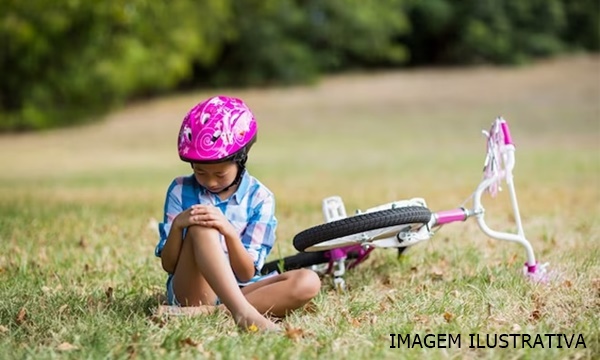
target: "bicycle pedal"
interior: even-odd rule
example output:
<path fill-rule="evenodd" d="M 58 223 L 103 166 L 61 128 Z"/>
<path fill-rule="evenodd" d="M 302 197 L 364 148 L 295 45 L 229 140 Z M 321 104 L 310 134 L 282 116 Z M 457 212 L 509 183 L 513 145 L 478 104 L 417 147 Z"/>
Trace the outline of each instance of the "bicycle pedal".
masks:
<path fill-rule="evenodd" d="M 331 196 L 326 198 L 322 202 L 322 208 L 324 219 L 326 223 L 342 219 L 347 217 L 345 206 L 340 196 Z"/>

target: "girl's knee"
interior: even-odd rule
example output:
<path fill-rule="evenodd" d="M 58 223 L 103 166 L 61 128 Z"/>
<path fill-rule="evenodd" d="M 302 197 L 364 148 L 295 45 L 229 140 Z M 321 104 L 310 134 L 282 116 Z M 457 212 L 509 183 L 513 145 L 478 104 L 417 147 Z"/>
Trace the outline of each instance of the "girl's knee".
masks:
<path fill-rule="evenodd" d="M 218 239 L 219 233 L 216 229 L 210 227 L 206 227 L 198 225 L 192 225 L 187 228 L 187 232 L 186 237 L 198 238 L 213 237 L 217 237 Z"/>
<path fill-rule="evenodd" d="M 301 298 L 305 300 L 309 300 L 313 298 L 317 295 L 319 291 L 321 286 L 321 282 L 319 277 L 317 273 L 313 271 L 306 269 L 300 269 L 293 271 L 294 274 L 292 280 L 293 284 L 292 286 L 293 292 L 297 298 Z"/>

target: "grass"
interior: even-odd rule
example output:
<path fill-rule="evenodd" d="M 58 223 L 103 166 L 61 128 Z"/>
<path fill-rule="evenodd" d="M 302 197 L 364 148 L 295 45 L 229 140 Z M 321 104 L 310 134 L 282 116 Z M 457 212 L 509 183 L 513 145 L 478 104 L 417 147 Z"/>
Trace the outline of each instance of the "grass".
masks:
<path fill-rule="evenodd" d="M 269 259 L 294 253 L 290 238 L 297 232 L 321 222 L 321 198 L 336 194 L 342 196 L 349 211 L 414 196 L 424 197 L 433 211 L 458 206 L 470 195 L 480 178 L 484 143 L 480 133 L 499 113 L 509 120 L 517 148 L 515 176 L 525 231 L 542 263 L 546 261 L 561 277 L 546 286 L 529 283 L 519 273 L 526 254 L 518 245 L 486 239 L 473 222 L 448 225 L 429 242 L 415 246 L 399 261 L 393 249 L 376 250 L 362 267 L 346 274 L 348 292 L 337 293 L 326 278 L 321 292 L 309 307 L 286 318 L 290 330 L 285 336 L 238 333 L 231 320 L 219 315 L 194 318 L 157 319 L 149 314 L 163 291 L 165 276 L 152 252 L 157 239 L 148 223 L 160 217 L 166 188 L 173 177 L 189 170 L 177 159 L 174 145 L 180 118 L 190 105 L 208 94 L 198 93 L 133 105 L 91 126 L 40 133 L 0 137 L 0 244 L 0 354 L 9 359 L 37 358 L 243 358 L 247 359 L 368 358 L 590 358 L 600 357 L 600 104 L 600 57 L 562 58 L 523 68 L 442 69 L 332 77 L 315 87 L 233 91 L 248 101 L 259 117 L 260 139 L 251 154 L 249 169 L 276 193 L 278 204 L 278 244 Z M 586 348 L 504 348 L 469 348 L 467 334 L 583 334 Z M 391 334 L 428 334 L 462 334 L 462 348 L 391 348 Z M 503 230 L 514 229 L 508 201 L 502 192 L 498 199 L 486 201 L 490 226 Z"/>

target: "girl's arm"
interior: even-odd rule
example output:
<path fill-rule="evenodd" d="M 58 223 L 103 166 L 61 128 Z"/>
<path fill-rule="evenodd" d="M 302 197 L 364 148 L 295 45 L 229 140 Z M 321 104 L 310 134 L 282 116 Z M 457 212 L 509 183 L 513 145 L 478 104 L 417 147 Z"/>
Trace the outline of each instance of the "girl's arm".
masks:
<path fill-rule="evenodd" d="M 230 225 L 228 230 L 223 233 L 227 247 L 230 264 L 235 275 L 240 282 L 248 282 L 255 274 L 256 269 L 255 268 L 253 259 L 247 251 L 235 229 Z"/>
<path fill-rule="evenodd" d="M 167 191 L 164 208 L 164 217 L 163 222 L 159 224 L 159 233 L 160 239 L 155 251 L 155 255 L 161 258 L 161 264 L 164 270 L 169 273 L 174 273 L 179 256 L 183 239 L 183 232 L 186 226 L 178 219 L 183 212 L 181 196 L 183 179 L 174 179 L 170 185 Z"/>
<path fill-rule="evenodd" d="M 275 216 L 275 202 L 272 194 L 266 193 L 264 197 L 255 204 L 252 211 L 253 213 L 248 222 L 241 235 L 241 245 L 252 260 L 253 270 L 253 275 L 260 271 L 268 254 L 273 246 L 275 239 L 275 232 L 277 225 L 277 220 Z"/>
<path fill-rule="evenodd" d="M 183 227 L 178 226 L 177 216 L 172 224 L 170 231 L 165 244 L 162 250 L 161 257 L 161 263 L 164 270 L 169 273 L 174 273 L 178 260 L 180 253 L 182 243 L 183 239 Z"/>

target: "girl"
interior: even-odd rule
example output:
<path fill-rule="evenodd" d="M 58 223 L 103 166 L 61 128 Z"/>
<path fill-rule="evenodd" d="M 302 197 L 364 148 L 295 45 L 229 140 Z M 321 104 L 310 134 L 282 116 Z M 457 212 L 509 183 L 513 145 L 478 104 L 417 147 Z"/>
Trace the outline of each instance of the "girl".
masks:
<path fill-rule="evenodd" d="M 245 167 L 248 152 L 256 139 L 257 123 L 251 111 L 241 99 L 217 95 L 200 103 L 188 112 L 181 125 L 178 141 L 178 149 L 181 160 L 190 163 L 194 174 L 175 178 L 167 190 L 163 222 L 159 224 L 160 239 L 154 251 L 168 275 L 166 287 L 169 305 L 184 307 L 186 313 L 203 313 L 225 305 L 240 328 L 279 329 L 276 325 L 262 314 L 283 318 L 290 311 L 300 308 L 314 297 L 320 289 L 320 280 L 317 274 L 309 270 L 302 269 L 271 276 L 258 276 L 259 272 L 274 243 L 277 222 L 274 214 L 275 204 L 273 194 L 260 182 L 249 174 Z"/>

